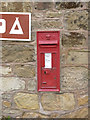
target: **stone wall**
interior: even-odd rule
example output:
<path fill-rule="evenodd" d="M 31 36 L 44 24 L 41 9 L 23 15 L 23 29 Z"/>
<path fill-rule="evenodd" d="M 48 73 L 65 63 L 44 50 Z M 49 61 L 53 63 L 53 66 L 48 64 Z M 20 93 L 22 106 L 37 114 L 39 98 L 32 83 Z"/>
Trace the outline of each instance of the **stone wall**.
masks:
<path fill-rule="evenodd" d="M 32 37 L 30 42 L 8 41 L 2 41 L 2 63 L 0 63 L 2 75 L 0 77 L 0 81 L 2 84 L 2 93 L 3 91 L 2 97 L 3 101 L 2 102 L 2 115 L 7 117 L 9 116 L 15 118 L 88 118 L 88 3 L 74 2 L 67 3 L 63 2 L 44 2 L 46 3 L 40 2 L 22 2 L 12 2 L 14 3 L 6 2 L 0 3 L 2 12 L 32 12 Z M 40 30 L 41 32 L 42 30 L 46 31 L 51 30 L 60 31 L 60 61 L 61 65 L 60 80 L 60 92 L 38 92 L 37 89 L 37 50 L 36 46 L 37 42 L 36 37 L 36 32 Z M 0 84 L 0 90 L 1 88 L 1 83 Z"/>

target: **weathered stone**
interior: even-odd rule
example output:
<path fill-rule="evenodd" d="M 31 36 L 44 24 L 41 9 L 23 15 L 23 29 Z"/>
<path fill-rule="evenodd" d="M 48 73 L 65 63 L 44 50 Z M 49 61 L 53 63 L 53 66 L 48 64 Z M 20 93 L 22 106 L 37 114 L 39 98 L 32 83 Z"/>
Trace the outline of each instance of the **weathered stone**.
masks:
<path fill-rule="evenodd" d="M 63 2 L 56 2 L 55 7 L 57 7 L 55 8 L 59 10 L 62 9 L 69 9 L 81 7 L 82 8 L 83 7 L 85 3 L 75 2 L 65 2 L 61 1 Z"/>
<path fill-rule="evenodd" d="M 57 19 L 53 20 L 47 19 L 48 20 L 44 19 L 41 21 L 42 20 L 38 21 L 34 20 L 32 22 L 32 29 L 36 30 L 39 29 L 55 29 L 55 28 L 59 29 L 63 27 L 62 24 L 62 19 Z"/>
<path fill-rule="evenodd" d="M 2 62 L 30 62 L 34 61 L 34 49 L 33 45 L 3 45 L 2 48 Z"/>
<path fill-rule="evenodd" d="M 52 2 L 38 2 L 34 3 L 34 8 L 37 10 L 47 10 L 52 8 L 53 4 Z"/>
<path fill-rule="evenodd" d="M 79 65 L 84 64 L 88 64 L 88 51 L 87 53 L 88 49 L 87 51 L 83 50 L 72 50 L 70 51 L 69 51 L 66 61 L 67 64 L 75 64 L 73 65 L 78 64 Z"/>
<path fill-rule="evenodd" d="M 8 12 L 23 12 L 23 6 L 22 2 L 8 2 Z"/>
<path fill-rule="evenodd" d="M 42 99 L 41 97 L 41 102 L 44 109 L 45 110 L 51 110 L 49 111 L 58 110 L 70 110 L 74 109 L 75 103 L 74 99 L 74 95 L 71 93 L 59 94 L 55 94 L 50 93 L 46 94 L 43 94 Z"/>
<path fill-rule="evenodd" d="M 15 65 L 13 71 L 14 69 L 14 74 L 18 77 L 31 77 L 31 78 L 35 77 L 35 67 L 32 65 Z"/>
<path fill-rule="evenodd" d="M 3 105 L 6 107 L 11 107 L 11 103 L 7 101 L 3 101 Z"/>
<path fill-rule="evenodd" d="M 37 85 L 36 86 L 36 81 L 37 80 L 32 79 L 28 80 L 28 90 L 35 90 Z"/>
<path fill-rule="evenodd" d="M 50 116 L 50 118 L 61 118 L 60 115 L 60 114 L 54 112 L 54 114 L 53 112 Z"/>
<path fill-rule="evenodd" d="M 5 93 L 2 95 L 2 99 L 6 101 L 7 100 L 11 101 L 11 99 L 13 92 L 12 94 L 10 93 L 11 94 Z"/>
<path fill-rule="evenodd" d="M 36 113 L 31 112 L 27 112 L 23 114 L 22 118 L 50 118 L 46 115 L 45 115 L 38 113 L 34 112 Z"/>
<path fill-rule="evenodd" d="M 61 100 L 60 99 L 61 103 L 61 109 L 64 110 L 70 110 L 74 109 L 75 104 L 74 95 L 70 93 L 65 93 L 67 94 L 62 94 L 60 98 Z"/>
<path fill-rule="evenodd" d="M 19 115 L 21 116 L 22 114 L 23 113 L 19 110 L 8 109 L 4 109 L 6 110 L 3 110 L 2 114 L 4 115 L 2 116 L 8 117 L 9 116 L 13 118 L 14 118 Z"/>
<path fill-rule="evenodd" d="M 86 38 L 84 35 L 84 34 L 73 32 L 69 32 L 71 33 L 64 33 L 62 37 L 62 45 L 66 47 L 70 47 L 79 46 L 85 46 Z"/>
<path fill-rule="evenodd" d="M 2 12 L 2 4 L 0 2 L 0 12 Z"/>
<path fill-rule="evenodd" d="M 83 67 L 66 67 L 62 69 L 61 76 L 61 91 L 64 90 L 74 90 L 72 91 L 82 89 L 84 88 L 87 88 L 88 86 L 88 69 L 87 69 Z"/>
<path fill-rule="evenodd" d="M 32 18 L 33 20 L 38 18 L 42 18 L 46 16 L 40 11 L 41 12 L 33 12 L 32 14 Z"/>
<path fill-rule="evenodd" d="M 85 10 L 81 11 L 71 11 L 73 12 L 69 11 L 71 12 L 66 12 L 64 19 L 64 25 L 65 29 L 75 30 L 80 29 L 82 29 L 87 30 L 88 26 L 88 12 Z"/>
<path fill-rule="evenodd" d="M 0 90 L 3 91 L 8 91 L 6 92 L 13 90 L 21 89 L 21 90 L 25 88 L 25 82 L 19 79 L 20 78 L 12 77 L 4 77 L 0 78 Z"/>
<path fill-rule="evenodd" d="M 47 13 L 46 11 L 46 17 L 49 18 L 58 18 L 62 17 L 62 12 L 52 12 L 48 11 Z"/>
<path fill-rule="evenodd" d="M 66 59 L 66 54 L 64 53 L 60 55 L 60 62 L 62 65 L 65 64 L 66 60 L 65 57 Z"/>
<path fill-rule="evenodd" d="M 77 110 L 69 114 L 63 116 L 60 118 L 88 118 L 88 108 L 83 108 L 79 110 Z"/>
<path fill-rule="evenodd" d="M 32 7 L 33 3 L 31 2 L 23 2 L 23 12 L 31 12 L 32 11 Z"/>
<path fill-rule="evenodd" d="M 11 75 L 12 69 L 11 70 L 10 66 L 1 66 L 0 69 L 0 75 L 5 75 L 3 76 Z"/>
<path fill-rule="evenodd" d="M 35 94 L 19 93 L 18 93 L 14 96 L 14 100 L 18 108 L 27 109 L 28 109 L 31 110 L 29 109 L 34 110 L 39 109 L 38 98 L 39 97 Z"/>
<path fill-rule="evenodd" d="M 79 98 L 78 99 L 78 105 L 81 106 L 85 104 L 88 104 L 88 96 L 84 96 Z"/>
<path fill-rule="evenodd" d="M 1 10 L 2 12 L 6 12 L 7 10 L 7 2 L 2 2 L 1 5 Z"/>
<path fill-rule="evenodd" d="M 2 41 L 0 41 L 0 63 L 2 63 L 2 58 L 1 60 L 2 56 Z M 1 67 L 1 66 L 0 65 L 0 67 Z"/>

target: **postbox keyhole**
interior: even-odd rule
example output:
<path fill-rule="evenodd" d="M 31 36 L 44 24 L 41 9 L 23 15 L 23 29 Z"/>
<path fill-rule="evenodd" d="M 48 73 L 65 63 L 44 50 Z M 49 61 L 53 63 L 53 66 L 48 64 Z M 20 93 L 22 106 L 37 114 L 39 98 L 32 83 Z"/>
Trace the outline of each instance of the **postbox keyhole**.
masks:
<path fill-rule="evenodd" d="M 44 71 L 44 74 L 46 74 L 46 71 Z"/>

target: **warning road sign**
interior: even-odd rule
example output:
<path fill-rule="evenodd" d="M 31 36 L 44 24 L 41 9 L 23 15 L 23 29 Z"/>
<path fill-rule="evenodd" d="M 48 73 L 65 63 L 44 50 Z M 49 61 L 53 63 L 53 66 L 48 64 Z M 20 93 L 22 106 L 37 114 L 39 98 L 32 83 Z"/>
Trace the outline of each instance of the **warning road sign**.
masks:
<path fill-rule="evenodd" d="M 30 41 L 31 39 L 31 13 L 23 13 L 7 12 L 0 12 L 0 40 L 14 40 L 18 41 L 16 40 L 21 41 Z"/>

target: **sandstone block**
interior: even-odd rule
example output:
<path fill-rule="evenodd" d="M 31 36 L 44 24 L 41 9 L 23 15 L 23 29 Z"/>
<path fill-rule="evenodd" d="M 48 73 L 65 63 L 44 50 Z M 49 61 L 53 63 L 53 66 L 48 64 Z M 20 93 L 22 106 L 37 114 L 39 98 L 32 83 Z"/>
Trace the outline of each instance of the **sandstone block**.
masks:
<path fill-rule="evenodd" d="M 74 64 L 78 65 L 77 64 L 79 65 L 84 64 L 88 64 L 88 51 L 87 53 L 88 49 L 87 51 L 83 50 L 70 50 L 67 57 L 66 62 L 67 64 L 71 64 L 76 65 Z"/>
<path fill-rule="evenodd" d="M 78 8 L 82 8 L 85 4 L 86 3 L 76 2 L 61 2 L 57 1 L 55 5 L 56 9 L 60 10 L 63 9 L 67 9 Z"/>
<path fill-rule="evenodd" d="M 6 76 L 11 75 L 12 71 L 13 70 L 9 67 L 11 66 L 1 66 L 0 69 L 0 75 L 2 75 Z"/>
<path fill-rule="evenodd" d="M 11 107 L 11 103 L 7 101 L 3 101 L 3 105 L 6 107 Z"/>
<path fill-rule="evenodd" d="M 2 48 L 2 62 L 17 62 L 15 63 L 19 62 L 23 63 L 24 62 L 30 62 L 34 61 L 34 49 L 33 45 L 3 45 Z"/>
<path fill-rule="evenodd" d="M 7 10 L 7 3 L 6 2 L 2 2 L 1 5 L 1 10 L 2 12 L 6 12 Z"/>
<path fill-rule="evenodd" d="M 51 110 L 49 111 L 58 110 L 70 110 L 74 109 L 75 103 L 74 99 L 74 95 L 70 93 L 58 94 L 46 93 L 45 95 L 44 93 L 41 99 L 41 102 L 44 109 L 45 110 Z"/>
<path fill-rule="evenodd" d="M 63 116 L 60 118 L 88 118 L 88 108 L 83 108 L 79 110 L 77 110 L 69 114 Z"/>
<path fill-rule="evenodd" d="M 52 2 L 38 2 L 34 3 L 34 8 L 37 10 L 47 10 L 52 8 L 53 4 Z"/>
<path fill-rule="evenodd" d="M 88 104 L 88 96 L 81 96 L 83 97 L 78 98 L 78 105 L 81 106 L 85 104 Z"/>
<path fill-rule="evenodd" d="M 61 74 L 61 90 L 76 90 L 83 89 L 88 87 L 88 69 L 81 67 L 65 67 L 67 68 L 63 68 Z"/>
<path fill-rule="evenodd" d="M 28 90 L 36 90 L 37 86 L 36 81 L 35 79 L 29 79 L 28 82 Z"/>
<path fill-rule="evenodd" d="M 31 78 L 35 77 L 35 67 L 32 65 L 15 65 L 14 68 L 14 74 L 18 77 L 30 77 L 28 78 L 32 77 Z"/>
<path fill-rule="evenodd" d="M 46 115 L 42 115 L 44 114 L 30 112 L 25 112 L 27 113 L 23 113 L 25 114 L 21 117 L 24 118 L 50 118 Z"/>
<path fill-rule="evenodd" d="M 7 8 L 8 12 L 23 12 L 23 3 L 21 2 L 8 2 L 8 4 Z"/>
<path fill-rule="evenodd" d="M 2 12 L 2 6 L 0 2 L 0 12 Z"/>
<path fill-rule="evenodd" d="M 17 106 L 17 108 L 24 109 L 32 110 L 36 110 L 39 109 L 38 98 L 39 97 L 35 94 L 22 93 L 18 93 L 14 96 L 14 100 Z"/>
<path fill-rule="evenodd" d="M 33 3 L 31 2 L 23 2 L 23 12 L 32 12 L 32 7 Z"/>
<path fill-rule="evenodd" d="M 84 34 L 73 32 L 69 32 L 71 33 L 64 33 L 62 37 L 62 45 L 66 47 L 70 47 L 79 46 L 85 46 L 86 38 L 84 35 Z"/>
<path fill-rule="evenodd" d="M 87 30 L 88 28 L 88 12 L 85 10 L 81 11 L 71 11 L 73 12 L 69 11 L 71 12 L 66 12 L 64 19 L 64 25 L 65 29 L 74 30 L 81 30 L 79 29 Z"/>
<path fill-rule="evenodd" d="M 45 16 L 48 18 L 61 18 L 62 16 L 62 12 L 52 12 L 48 11 L 48 13 L 47 11 Z"/>
<path fill-rule="evenodd" d="M 25 82 L 19 79 L 20 78 L 12 77 L 1 77 L 0 80 L 0 90 L 3 91 L 8 91 L 6 92 L 19 89 L 23 90 L 25 87 Z"/>
<path fill-rule="evenodd" d="M 59 19 L 52 20 L 48 19 L 49 20 L 43 19 L 42 21 L 40 20 L 41 21 L 37 20 L 39 21 L 33 20 L 32 23 L 32 27 L 34 30 L 41 29 L 59 29 L 63 27 L 62 24 L 62 19 L 59 20 Z"/>
<path fill-rule="evenodd" d="M 6 110 L 3 110 L 2 114 L 4 114 L 2 115 L 6 117 L 10 116 L 10 119 L 12 117 L 13 118 L 17 118 L 15 117 L 20 115 L 21 117 L 22 113 L 20 110 L 8 109 L 4 109 Z"/>

